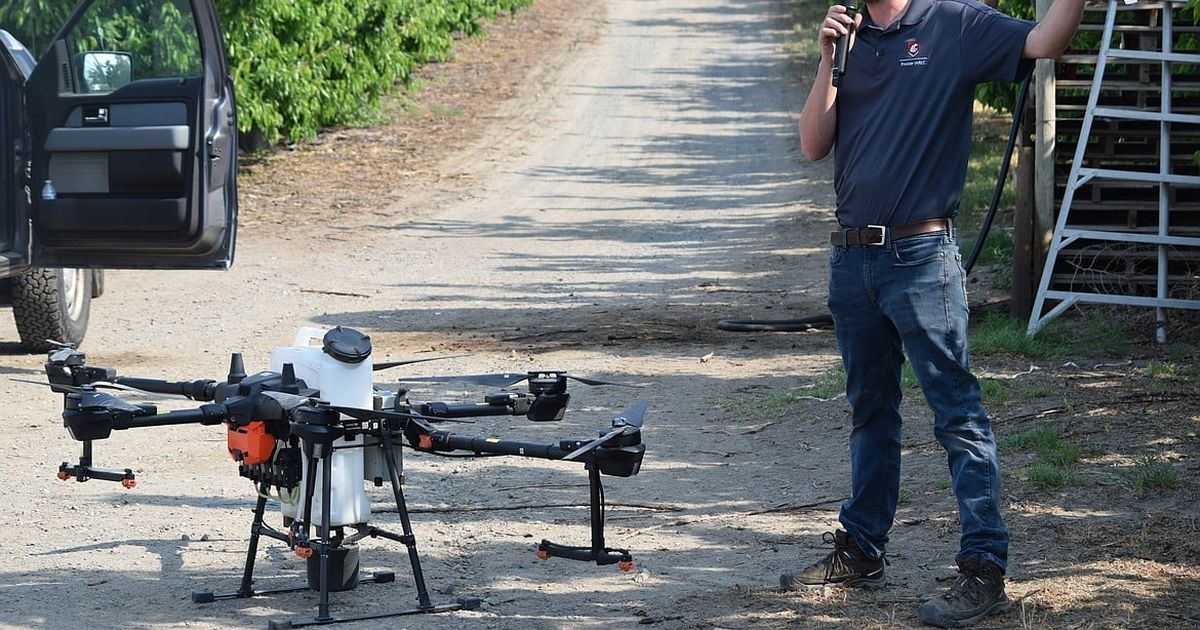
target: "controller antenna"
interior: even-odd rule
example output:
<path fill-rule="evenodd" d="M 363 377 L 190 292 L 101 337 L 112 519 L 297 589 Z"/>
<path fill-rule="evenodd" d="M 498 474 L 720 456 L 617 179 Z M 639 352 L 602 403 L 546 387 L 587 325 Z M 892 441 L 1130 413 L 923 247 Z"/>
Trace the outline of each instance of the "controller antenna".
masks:
<path fill-rule="evenodd" d="M 231 357 L 230 366 L 227 381 L 230 384 L 237 384 L 246 378 L 245 369 L 242 354 L 234 352 Z"/>
<path fill-rule="evenodd" d="M 295 373 L 294 365 L 291 363 L 284 363 L 282 367 L 280 387 L 280 392 L 291 394 L 299 394 L 299 388 Z"/>

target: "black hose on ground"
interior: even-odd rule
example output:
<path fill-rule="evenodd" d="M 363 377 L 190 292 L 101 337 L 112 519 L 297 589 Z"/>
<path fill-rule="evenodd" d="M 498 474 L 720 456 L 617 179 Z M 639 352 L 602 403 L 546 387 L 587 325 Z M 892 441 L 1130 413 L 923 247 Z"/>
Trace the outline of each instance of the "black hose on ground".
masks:
<path fill-rule="evenodd" d="M 1020 85 L 1009 136 L 996 185 L 994 189 L 988 211 L 985 216 L 972 251 L 964 264 L 964 272 L 969 274 L 977 261 L 993 223 L 1008 175 L 1009 167 L 1019 131 L 1021 115 L 1024 107 L 1032 77 L 1032 72 Z M 795 319 L 763 320 L 720 320 L 717 325 L 718 330 L 734 332 L 797 332 L 834 327 L 831 314 L 821 314 Z"/>

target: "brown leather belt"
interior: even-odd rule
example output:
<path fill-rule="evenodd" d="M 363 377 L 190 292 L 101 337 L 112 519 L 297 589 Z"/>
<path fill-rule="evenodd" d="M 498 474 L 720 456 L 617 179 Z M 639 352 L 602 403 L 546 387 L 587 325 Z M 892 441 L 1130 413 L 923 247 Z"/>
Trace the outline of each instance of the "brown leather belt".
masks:
<path fill-rule="evenodd" d="M 884 226 L 872 225 L 861 228 L 848 228 L 832 232 L 831 237 L 831 245 L 883 245 L 889 240 L 894 241 L 914 236 L 939 232 L 951 232 L 951 220 L 941 218 L 928 220 L 897 226 Z"/>

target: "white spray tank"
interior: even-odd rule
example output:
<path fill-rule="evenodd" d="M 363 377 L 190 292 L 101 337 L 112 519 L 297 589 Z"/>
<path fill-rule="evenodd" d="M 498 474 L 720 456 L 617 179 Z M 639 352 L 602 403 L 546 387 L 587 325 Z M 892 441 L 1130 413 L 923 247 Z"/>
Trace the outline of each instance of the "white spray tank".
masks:
<path fill-rule="evenodd" d="M 300 329 L 292 346 L 273 349 L 269 369 L 281 373 L 284 364 L 292 364 L 297 378 L 303 380 L 308 387 L 319 390 L 321 399 L 335 405 L 371 409 L 373 401 L 371 346 L 369 337 L 355 330 L 338 326 L 332 330 L 306 327 Z M 331 460 L 331 495 L 330 524 L 334 527 L 369 522 L 370 506 L 363 482 L 364 462 L 363 448 L 341 448 L 353 445 L 362 446 L 363 438 L 359 436 L 352 440 L 341 438 L 335 441 Z M 281 510 L 285 517 L 296 518 L 299 506 L 303 504 L 306 479 L 302 479 L 298 491 L 293 493 L 280 492 Z M 316 467 L 316 482 L 313 501 L 312 524 L 321 525 L 324 511 L 321 494 L 322 464 Z M 307 472 L 307 458 L 303 459 L 302 471 Z"/>

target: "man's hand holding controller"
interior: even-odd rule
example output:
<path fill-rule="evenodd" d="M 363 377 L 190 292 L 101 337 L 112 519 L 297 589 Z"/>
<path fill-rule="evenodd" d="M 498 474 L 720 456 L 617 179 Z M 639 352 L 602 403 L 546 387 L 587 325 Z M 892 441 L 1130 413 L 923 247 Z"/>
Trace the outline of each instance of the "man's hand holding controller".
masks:
<path fill-rule="evenodd" d="M 820 28 L 818 41 L 822 61 L 831 65 L 832 73 L 832 85 L 837 88 L 845 71 L 846 56 L 853 42 L 852 34 L 862 19 L 857 10 L 857 3 L 853 0 L 849 0 L 845 6 L 840 4 L 831 6 Z"/>

